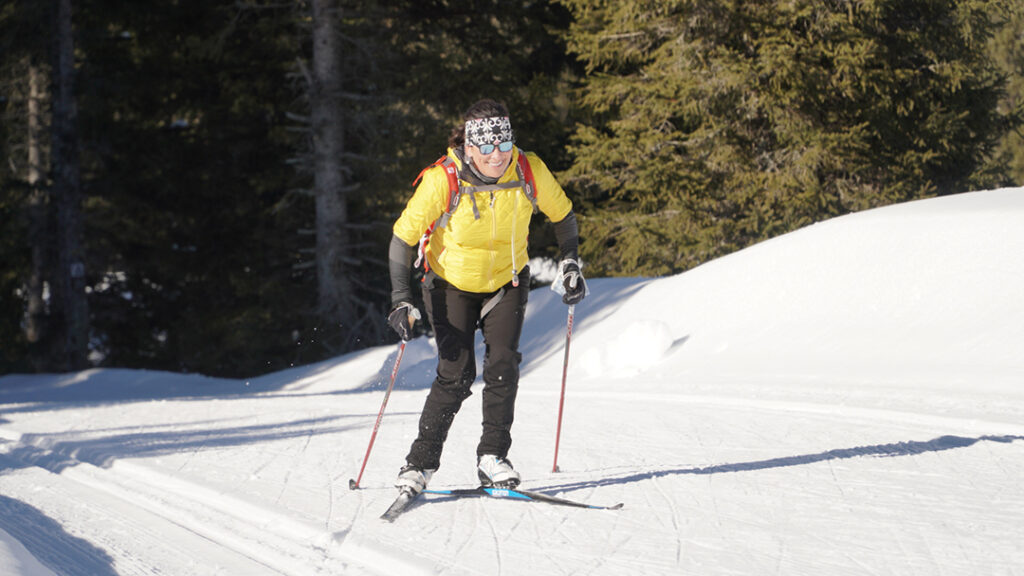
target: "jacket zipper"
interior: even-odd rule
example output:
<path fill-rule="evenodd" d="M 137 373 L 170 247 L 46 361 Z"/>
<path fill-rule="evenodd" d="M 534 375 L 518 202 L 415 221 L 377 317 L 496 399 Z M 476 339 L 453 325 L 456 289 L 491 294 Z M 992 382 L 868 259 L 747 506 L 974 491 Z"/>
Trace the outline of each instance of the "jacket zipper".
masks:
<path fill-rule="evenodd" d="M 519 192 L 513 189 L 513 195 L 514 195 L 511 226 L 511 242 L 512 280 L 513 287 L 518 287 L 519 281 L 517 270 L 518 269 L 516 261 L 516 231 L 518 215 Z"/>
<path fill-rule="evenodd" d="M 497 214 L 495 209 L 496 199 L 495 191 L 490 191 L 490 217 L 492 225 L 489 241 L 490 266 L 488 276 L 490 278 L 494 278 L 496 270 L 496 248 L 495 244 L 497 236 Z"/>

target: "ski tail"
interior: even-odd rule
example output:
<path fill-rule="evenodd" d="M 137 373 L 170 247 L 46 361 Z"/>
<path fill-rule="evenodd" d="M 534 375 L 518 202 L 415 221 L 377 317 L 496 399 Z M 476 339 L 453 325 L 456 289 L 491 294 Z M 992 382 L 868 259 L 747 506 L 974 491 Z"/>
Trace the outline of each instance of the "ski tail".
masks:
<path fill-rule="evenodd" d="M 386 511 L 382 514 L 380 518 L 388 522 L 394 522 L 402 513 L 406 511 L 413 501 L 417 499 L 420 493 L 418 493 L 403 489 L 396 499 Z"/>

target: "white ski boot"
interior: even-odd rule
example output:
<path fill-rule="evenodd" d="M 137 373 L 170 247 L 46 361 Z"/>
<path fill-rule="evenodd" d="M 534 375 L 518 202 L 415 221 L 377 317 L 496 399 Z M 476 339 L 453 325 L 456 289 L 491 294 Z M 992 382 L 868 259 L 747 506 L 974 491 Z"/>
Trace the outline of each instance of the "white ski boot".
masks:
<path fill-rule="evenodd" d="M 521 479 L 519 473 L 514 470 L 511 463 L 508 459 L 492 455 L 484 455 L 479 457 L 478 464 L 478 476 L 482 486 L 513 489 L 519 485 Z"/>
<path fill-rule="evenodd" d="M 395 483 L 396 487 L 403 491 L 407 491 L 413 494 L 418 494 L 425 489 L 433 474 L 437 470 L 429 469 L 423 469 L 408 463 L 406 466 L 402 467 Z"/>

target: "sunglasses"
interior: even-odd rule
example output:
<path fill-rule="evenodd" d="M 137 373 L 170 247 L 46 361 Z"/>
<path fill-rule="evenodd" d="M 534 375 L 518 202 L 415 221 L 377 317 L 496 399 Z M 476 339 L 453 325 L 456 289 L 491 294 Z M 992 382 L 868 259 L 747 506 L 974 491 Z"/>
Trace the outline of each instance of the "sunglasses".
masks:
<path fill-rule="evenodd" d="M 493 144 L 483 144 L 476 146 L 482 155 L 489 155 L 493 153 L 496 147 L 500 152 L 508 152 L 512 150 L 514 143 L 511 141 L 500 142 L 497 146 Z"/>

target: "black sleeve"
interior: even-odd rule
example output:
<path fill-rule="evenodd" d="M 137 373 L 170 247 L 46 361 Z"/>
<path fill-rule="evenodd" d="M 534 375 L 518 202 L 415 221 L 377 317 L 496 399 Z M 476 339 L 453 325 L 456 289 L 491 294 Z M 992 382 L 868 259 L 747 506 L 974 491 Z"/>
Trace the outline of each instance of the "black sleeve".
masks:
<path fill-rule="evenodd" d="M 578 229 L 577 220 L 574 212 L 570 211 L 568 215 L 560 221 L 553 224 L 557 242 L 559 247 L 560 255 L 560 260 L 564 260 L 568 258 L 574 259 L 578 259 Z"/>
<path fill-rule="evenodd" d="M 391 284 L 391 295 L 392 307 L 400 302 L 412 302 L 411 280 L 412 262 L 416 247 L 407 245 L 402 239 L 393 235 L 389 248 L 389 268 Z"/>

